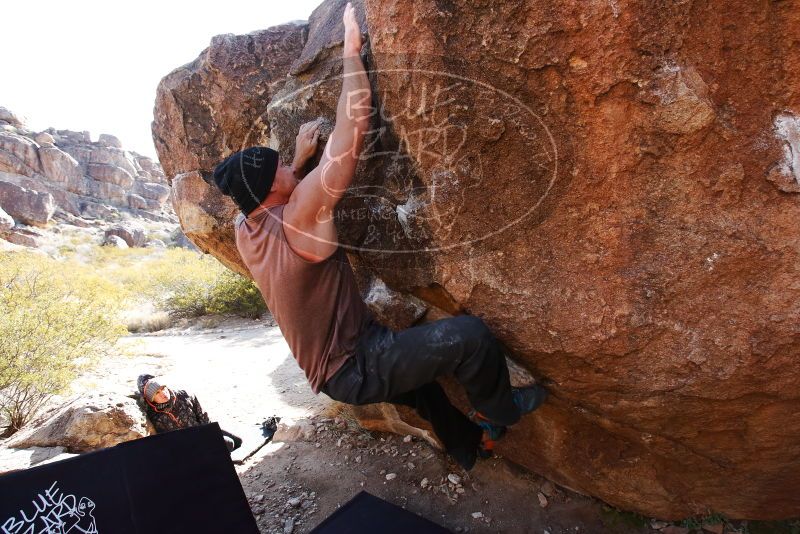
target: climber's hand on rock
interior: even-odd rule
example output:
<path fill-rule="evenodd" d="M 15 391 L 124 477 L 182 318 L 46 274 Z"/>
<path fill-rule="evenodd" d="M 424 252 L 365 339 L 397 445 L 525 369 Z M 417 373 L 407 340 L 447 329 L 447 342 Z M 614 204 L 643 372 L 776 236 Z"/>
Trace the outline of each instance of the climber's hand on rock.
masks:
<path fill-rule="evenodd" d="M 303 167 L 308 160 L 315 154 L 319 137 L 320 129 L 322 122 L 320 118 L 309 122 L 302 125 L 296 138 L 296 144 L 295 155 L 293 163 L 293 167 L 296 169 Z"/>
<path fill-rule="evenodd" d="M 345 8 L 343 18 L 345 31 L 343 53 L 343 57 L 346 58 L 360 55 L 362 44 L 361 31 L 355 15 L 355 9 L 349 1 Z"/>

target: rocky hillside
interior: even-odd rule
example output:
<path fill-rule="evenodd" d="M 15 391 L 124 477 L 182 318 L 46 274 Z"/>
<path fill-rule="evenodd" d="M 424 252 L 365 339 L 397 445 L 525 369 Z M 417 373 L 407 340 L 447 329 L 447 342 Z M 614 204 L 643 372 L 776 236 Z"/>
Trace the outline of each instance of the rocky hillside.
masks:
<path fill-rule="evenodd" d="M 499 448 L 502 455 L 565 486 L 662 519 L 718 512 L 734 517 L 771 519 L 800 516 L 800 421 L 797 386 L 800 381 L 800 132 L 800 11 L 793 2 L 580 1 L 366 0 L 356 3 L 370 40 L 364 47 L 378 108 L 354 186 L 337 214 L 340 236 L 367 287 L 383 287 L 424 307 L 421 313 L 407 313 L 406 324 L 421 314 L 467 313 L 482 317 L 521 364 L 548 385 L 551 401 L 515 427 Z M 285 25 L 241 36 L 217 35 L 195 61 L 164 77 L 156 96 L 154 138 L 171 185 L 178 215 L 189 238 L 239 272 L 246 272 L 236 252 L 231 222 L 236 207 L 202 179 L 218 160 L 247 145 L 269 144 L 290 160 L 298 125 L 320 116 L 332 124 L 339 90 L 343 0 L 326 0 L 304 24 Z M 368 423 L 396 429 L 423 424 L 406 412 L 383 406 Z M 466 407 L 462 390 L 448 382 L 447 391 Z"/>
<path fill-rule="evenodd" d="M 123 149 L 118 138 L 108 134 L 101 134 L 97 141 L 92 141 L 89 132 L 49 129 L 39 132 L 31 131 L 16 114 L 0 106 L 0 233 L 7 241 L 26 246 L 36 246 L 36 238 L 44 233 L 37 228 L 47 228 L 52 220 L 78 227 L 99 226 L 133 218 L 173 227 L 176 220 L 169 198 L 170 190 L 160 164 L 148 157 Z"/>

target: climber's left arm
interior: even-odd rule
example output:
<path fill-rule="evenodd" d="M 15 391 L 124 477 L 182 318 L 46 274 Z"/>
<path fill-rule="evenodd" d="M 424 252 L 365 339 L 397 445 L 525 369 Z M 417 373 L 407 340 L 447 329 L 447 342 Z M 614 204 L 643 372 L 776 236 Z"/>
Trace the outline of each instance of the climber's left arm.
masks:
<path fill-rule="evenodd" d="M 344 15 L 345 36 L 343 50 L 343 65 L 342 88 L 338 103 L 335 127 L 328 140 L 320 162 L 295 188 L 284 210 L 284 229 L 291 246 L 309 260 L 318 261 L 330 256 L 338 246 L 338 239 L 333 220 L 333 210 L 352 182 L 373 111 L 370 86 L 360 55 L 362 44 L 360 28 L 356 20 L 353 7 L 348 3 Z"/>

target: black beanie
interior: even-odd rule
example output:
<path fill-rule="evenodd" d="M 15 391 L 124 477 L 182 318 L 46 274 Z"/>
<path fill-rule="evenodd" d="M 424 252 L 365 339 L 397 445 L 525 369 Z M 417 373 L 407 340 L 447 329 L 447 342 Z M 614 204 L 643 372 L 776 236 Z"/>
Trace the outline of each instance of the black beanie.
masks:
<path fill-rule="evenodd" d="M 223 194 L 231 197 L 246 216 L 257 207 L 269 194 L 279 164 L 279 153 L 267 147 L 250 147 L 231 155 L 217 165 L 214 171 L 214 182 Z"/>

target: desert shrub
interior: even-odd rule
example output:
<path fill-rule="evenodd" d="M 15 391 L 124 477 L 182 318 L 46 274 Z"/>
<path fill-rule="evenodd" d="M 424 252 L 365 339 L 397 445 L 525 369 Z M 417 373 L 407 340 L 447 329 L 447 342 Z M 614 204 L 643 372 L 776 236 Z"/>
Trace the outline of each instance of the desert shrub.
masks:
<path fill-rule="evenodd" d="M 165 292 L 158 305 L 175 317 L 195 317 L 208 314 L 233 314 L 253 318 L 258 317 L 267 309 L 258 289 L 252 281 L 227 269 L 214 259 L 210 259 L 209 263 L 217 263 L 199 276 L 186 276 L 172 280 L 163 287 Z"/>
<path fill-rule="evenodd" d="M 65 260 L 57 261 L 40 254 L 26 252 L 0 253 L 0 421 L 10 433 L 22 426 L 48 398 L 66 388 L 82 368 L 111 350 L 116 339 L 127 332 L 120 312 L 123 308 L 136 309 L 138 303 L 151 303 L 172 316 L 198 316 L 206 314 L 234 314 L 256 318 L 267 309 L 256 286 L 249 280 L 229 270 L 213 257 L 184 249 L 123 249 L 95 246 L 69 252 Z M 170 319 L 162 313 L 128 322 L 132 331 L 153 331 L 169 325 Z"/>
<path fill-rule="evenodd" d="M 174 317 L 198 317 L 206 314 L 209 301 L 209 295 L 213 282 L 202 278 L 184 278 L 174 280 L 172 284 L 162 286 L 164 291 L 155 303 L 159 308 L 164 310 Z"/>
<path fill-rule="evenodd" d="M 13 433 L 29 420 L 47 399 L 63 390 L 75 377 L 78 371 L 98 357 L 110 353 L 116 340 L 126 332 L 119 320 L 119 292 L 114 285 L 77 264 L 70 262 L 57 262 L 37 253 L 0 253 L 0 414 L 6 426 L 6 434 Z"/>
<path fill-rule="evenodd" d="M 216 279 L 209 293 L 209 304 L 207 309 L 211 313 L 225 314 L 234 313 L 244 317 L 255 318 L 266 312 L 266 305 L 257 286 L 251 280 L 231 271 L 226 269 Z"/>
<path fill-rule="evenodd" d="M 265 311 L 266 307 L 256 286 L 250 280 L 231 271 L 212 256 L 184 248 L 151 249 L 140 248 L 120 249 L 96 246 L 85 260 L 96 274 L 118 285 L 124 300 L 131 306 L 136 302 L 149 302 L 174 317 L 195 317 L 210 313 L 235 314 L 246 317 L 257 317 Z"/>

